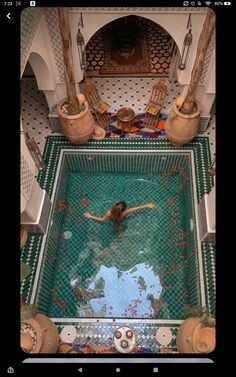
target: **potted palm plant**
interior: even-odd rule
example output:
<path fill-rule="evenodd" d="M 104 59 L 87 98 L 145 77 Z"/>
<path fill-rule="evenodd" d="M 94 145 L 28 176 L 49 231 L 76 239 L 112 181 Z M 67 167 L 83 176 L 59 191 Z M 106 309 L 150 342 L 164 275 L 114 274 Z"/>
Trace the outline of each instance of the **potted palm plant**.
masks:
<path fill-rule="evenodd" d="M 190 305 L 186 305 L 184 308 L 186 315 L 188 318 L 183 321 L 180 326 L 177 334 L 176 341 L 178 352 L 183 353 L 208 353 L 213 351 L 215 347 L 215 338 L 216 334 L 215 327 L 215 318 L 211 317 L 206 307 L 203 308 L 200 306 L 191 307 Z"/>
<path fill-rule="evenodd" d="M 95 127 L 95 123 L 84 95 L 82 94 L 77 95 L 76 90 L 73 69 L 72 50 L 71 37 L 69 25 L 68 8 L 64 7 L 59 7 L 58 12 L 60 31 L 62 40 L 65 75 L 65 79 L 67 94 L 67 99 L 63 100 L 57 105 L 57 109 L 59 116 L 63 135 L 66 139 L 75 144 L 82 144 L 88 141 L 93 135 Z"/>
<path fill-rule="evenodd" d="M 175 145 L 181 145 L 189 142 L 197 135 L 198 131 L 201 111 L 199 103 L 196 99 L 196 94 L 198 85 L 202 72 L 207 49 L 214 31 L 215 25 L 215 13 L 210 9 L 208 9 L 206 17 L 203 26 L 201 34 L 199 38 L 195 60 L 191 74 L 191 77 L 187 93 L 185 97 L 178 97 L 175 102 L 166 122 L 165 129 L 167 139 Z"/>

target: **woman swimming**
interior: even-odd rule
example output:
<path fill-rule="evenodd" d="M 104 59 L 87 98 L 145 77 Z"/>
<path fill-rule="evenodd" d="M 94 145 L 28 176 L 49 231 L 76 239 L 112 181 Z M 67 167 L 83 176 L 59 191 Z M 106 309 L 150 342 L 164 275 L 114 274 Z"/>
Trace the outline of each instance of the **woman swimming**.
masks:
<path fill-rule="evenodd" d="M 117 203 L 101 217 L 95 216 L 89 213 L 84 213 L 84 216 L 91 219 L 101 222 L 102 222 L 108 219 L 112 221 L 118 222 L 121 223 L 125 216 L 126 216 L 136 211 L 146 208 L 154 208 L 157 206 L 153 203 L 149 203 L 141 205 L 136 207 L 128 208 L 126 203 L 122 201 L 122 202 Z"/>

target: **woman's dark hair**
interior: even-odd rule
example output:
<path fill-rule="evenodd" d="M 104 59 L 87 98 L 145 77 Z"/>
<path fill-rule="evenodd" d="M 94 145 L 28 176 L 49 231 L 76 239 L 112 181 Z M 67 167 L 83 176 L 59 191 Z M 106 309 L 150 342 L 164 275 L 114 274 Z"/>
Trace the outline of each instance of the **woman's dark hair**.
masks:
<path fill-rule="evenodd" d="M 114 205 L 111 209 L 111 217 L 110 215 L 111 220 L 113 220 L 118 221 L 122 219 L 122 212 L 127 208 L 127 204 L 126 203 L 122 201 L 123 202 L 119 202 Z"/>
<path fill-rule="evenodd" d="M 127 208 L 127 204 L 123 201 L 116 203 L 115 206 L 120 207 L 122 211 L 122 212 Z"/>

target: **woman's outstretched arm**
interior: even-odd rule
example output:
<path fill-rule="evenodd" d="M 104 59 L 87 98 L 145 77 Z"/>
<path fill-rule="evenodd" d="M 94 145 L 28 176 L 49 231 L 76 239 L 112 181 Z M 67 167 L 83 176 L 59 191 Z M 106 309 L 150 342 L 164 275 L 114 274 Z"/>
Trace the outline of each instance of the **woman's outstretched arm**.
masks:
<path fill-rule="evenodd" d="M 135 207 L 130 208 L 125 210 L 123 214 L 125 215 L 123 216 L 125 216 L 136 211 L 146 208 L 154 208 L 157 206 L 153 203 L 149 203 Z"/>
<path fill-rule="evenodd" d="M 109 211 L 111 210 L 107 211 L 105 215 L 102 217 L 98 217 L 93 215 L 89 213 L 84 213 L 83 215 L 87 218 L 92 219 L 96 221 L 101 222 L 105 221 L 106 219 L 110 217 L 111 211 Z"/>

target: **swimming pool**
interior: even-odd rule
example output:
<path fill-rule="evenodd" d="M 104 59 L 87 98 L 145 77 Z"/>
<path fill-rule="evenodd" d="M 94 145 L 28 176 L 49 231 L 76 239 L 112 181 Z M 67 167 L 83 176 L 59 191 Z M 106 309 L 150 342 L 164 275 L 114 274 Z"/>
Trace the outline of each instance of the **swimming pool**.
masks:
<path fill-rule="evenodd" d="M 152 150 L 126 151 L 121 152 L 112 150 L 93 151 L 86 149 L 82 151 L 62 150 L 60 158 L 53 196 L 54 202 L 48 235 L 43 246 L 42 268 L 37 286 L 37 303 L 40 311 L 52 318 L 131 318 L 184 319 L 184 304 L 204 306 L 202 271 L 202 264 L 198 234 L 196 210 L 197 196 L 193 186 L 194 166 L 191 162 L 191 152 L 170 151 L 166 152 Z M 83 217 L 83 213 L 88 211 L 102 216 L 112 205 L 121 200 L 125 200 L 130 208 L 149 201 L 157 204 L 156 209 L 145 209 L 131 215 L 126 219 L 121 233 L 117 234 L 114 224 L 110 222 L 99 223 Z"/>
<path fill-rule="evenodd" d="M 203 137 L 197 138 L 191 143 L 180 148 L 173 147 L 167 140 L 105 140 L 101 142 L 91 141 L 86 146 L 73 146 L 62 138 L 53 136 L 47 139 L 44 157 L 48 166 L 47 172 L 40 173 L 38 179 L 40 184 L 49 194 L 53 203 L 48 230 L 46 236 L 30 235 L 22 253 L 22 260 L 28 262 L 32 269 L 32 274 L 22 284 L 21 293 L 25 301 L 29 303 L 37 302 L 40 312 L 50 316 L 56 324 L 59 332 L 68 333 L 68 328 L 76 329 L 76 337 L 73 344 L 76 348 L 88 343 L 101 344 L 112 344 L 112 337 L 117 328 L 124 325 L 131 326 L 135 330 L 139 347 L 144 347 L 147 352 L 157 352 L 158 343 L 155 338 L 155 332 L 160 327 L 167 327 L 171 332 L 173 337 L 168 347 L 174 351 L 176 349 L 175 338 L 179 325 L 185 317 L 183 310 L 183 304 L 207 306 L 214 316 L 215 305 L 214 264 L 214 249 L 207 243 L 200 245 L 198 237 L 198 227 L 197 206 L 204 194 L 210 191 L 213 179 L 207 175 L 207 168 L 210 164 L 208 139 Z M 155 209 L 146 209 L 130 215 L 125 222 L 121 235 L 116 234 L 110 222 L 97 223 L 82 216 L 84 212 L 92 212 L 97 215 L 102 215 L 115 201 L 126 200 L 129 207 L 152 201 L 158 205 Z"/>

